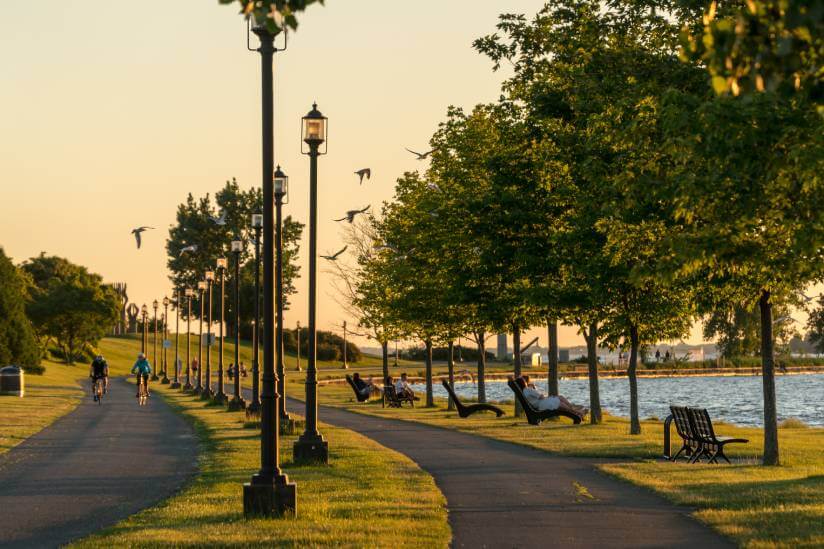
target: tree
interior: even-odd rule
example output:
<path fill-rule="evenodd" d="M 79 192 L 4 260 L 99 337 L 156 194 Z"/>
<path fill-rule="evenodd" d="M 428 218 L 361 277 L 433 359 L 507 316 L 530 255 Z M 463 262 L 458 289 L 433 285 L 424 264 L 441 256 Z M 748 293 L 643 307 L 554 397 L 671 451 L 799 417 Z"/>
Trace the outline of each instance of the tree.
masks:
<path fill-rule="evenodd" d="M 30 321 L 26 316 L 25 308 L 28 291 L 25 277 L 6 255 L 2 247 L 0 247 L 0 365 L 16 364 L 24 367 L 29 366 L 35 367 L 39 365 L 41 353 Z"/>
<path fill-rule="evenodd" d="M 258 24 L 265 25 L 271 34 L 276 35 L 288 29 L 296 30 L 298 25 L 297 13 L 304 11 L 307 6 L 315 3 L 324 4 L 324 0 L 218 0 L 222 4 L 228 4 L 239 3 L 241 7 L 241 13 L 248 18 L 252 19 Z"/>
<path fill-rule="evenodd" d="M 719 304 L 704 320 L 703 337 L 708 340 L 715 340 L 718 349 L 722 356 L 729 358 L 740 356 L 760 356 L 761 347 L 760 342 L 760 312 L 751 307 L 738 303 Z M 781 341 L 786 341 L 793 335 L 790 323 L 783 322 L 775 325 L 775 339 Z M 788 306 L 781 304 L 775 304 L 774 315 L 778 318 L 789 317 L 790 312 Z"/>
<path fill-rule="evenodd" d="M 808 336 L 809 341 L 814 345 L 819 352 L 824 353 L 824 296 L 820 296 L 818 300 L 818 306 L 810 313 L 807 324 Z"/>
<path fill-rule="evenodd" d="M 54 342 L 66 362 L 70 364 L 86 355 L 93 353 L 93 349 L 116 321 L 120 305 L 119 297 L 112 287 L 104 284 L 100 276 L 89 272 L 85 267 L 73 264 L 65 259 L 43 254 L 26 262 L 21 267 L 32 279 L 31 300 L 27 307 L 28 314 L 41 337 Z"/>

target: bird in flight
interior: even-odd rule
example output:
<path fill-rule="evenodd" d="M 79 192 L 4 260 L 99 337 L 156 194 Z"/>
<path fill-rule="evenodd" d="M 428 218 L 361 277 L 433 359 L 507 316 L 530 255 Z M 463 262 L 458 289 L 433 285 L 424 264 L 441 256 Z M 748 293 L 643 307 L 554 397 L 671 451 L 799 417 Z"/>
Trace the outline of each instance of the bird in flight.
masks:
<path fill-rule="evenodd" d="M 180 252 L 180 256 L 181 256 L 188 252 L 195 253 L 199 247 L 195 244 L 181 248 Z"/>
<path fill-rule="evenodd" d="M 225 211 L 221 211 L 219 217 L 209 216 L 212 222 L 219 226 L 225 226 L 226 224 L 226 213 Z"/>
<path fill-rule="evenodd" d="M 146 226 L 142 226 L 132 230 L 131 233 L 134 234 L 136 240 L 137 248 L 140 249 L 142 240 L 141 239 L 141 233 L 145 231 L 151 229 L 155 229 L 152 227 Z"/>
<path fill-rule="evenodd" d="M 412 150 L 408 148 L 405 148 L 407 151 L 417 156 L 417 160 L 425 160 L 433 151 L 434 153 L 434 149 L 431 150 L 425 153 L 420 153 Z"/>
<path fill-rule="evenodd" d="M 365 176 L 367 180 L 371 179 L 371 169 L 369 168 L 365 168 L 355 171 L 354 173 L 359 176 L 359 184 L 362 184 L 364 177 Z"/>
<path fill-rule="evenodd" d="M 347 250 L 348 246 L 348 245 L 343 247 L 343 248 L 333 255 L 323 255 L 319 256 L 330 261 L 336 261 L 339 256 Z"/>
<path fill-rule="evenodd" d="M 366 207 L 360 210 L 350 210 L 346 212 L 346 216 L 342 218 L 333 220 L 337 222 L 346 220 L 350 223 L 353 223 L 355 217 L 359 214 L 364 213 L 369 209 L 371 205 L 367 205 Z"/>

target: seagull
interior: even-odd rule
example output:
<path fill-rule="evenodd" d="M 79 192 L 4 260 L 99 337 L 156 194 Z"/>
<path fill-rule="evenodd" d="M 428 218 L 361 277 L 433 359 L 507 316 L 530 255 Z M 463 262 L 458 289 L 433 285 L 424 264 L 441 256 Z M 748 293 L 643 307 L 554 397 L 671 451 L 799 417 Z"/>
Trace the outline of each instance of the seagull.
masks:
<path fill-rule="evenodd" d="M 152 227 L 146 226 L 142 226 L 132 230 L 131 233 L 134 234 L 136 240 L 137 248 L 140 249 L 141 245 L 141 233 L 149 229 L 155 229 Z"/>
<path fill-rule="evenodd" d="M 337 222 L 347 220 L 350 224 L 354 222 L 354 218 L 359 214 L 364 213 L 369 209 L 371 205 L 367 205 L 366 207 L 360 210 L 351 210 L 347 211 L 346 216 L 342 218 L 333 220 Z"/>
<path fill-rule="evenodd" d="M 222 210 L 219 217 L 208 216 L 216 225 L 221 226 L 225 226 L 226 224 L 226 212 Z"/>
<path fill-rule="evenodd" d="M 339 256 L 343 253 L 345 252 L 348 247 L 348 245 L 343 248 L 333 255 L 329 256 L 330 255 L 323 255 L 319 256 L 330 261 L 336 261 Z"/>
<path fill-rule="evenodd" d="M 435 183 L 431 183 L 431 182 L 426 185 L 428 189 L 433 191 L 442 192 L 440 187 Z"/>
<path fill-rule="evenodd" d="M 380 252 L 385 250 L 389 250 L 397 253 L 398 249 L 393 246 L 387 245 L 377 245 L 379 246 L 375 246 L 374 251 L 376 252 Z"/>
<path fill-rule="evenodd" d="M 184 247 L 180 251 L 180 256 L 187 252 L 195 253 L 199 247 L 195 244 Z"/>
<path fill-rule="evenodd" d="M 431 150 L 425 153 L 420 153 L 407 148 L 405 148 L 407 151 L 417 156 L 417 160 L 425 160 L 433 151 L 434 153 L 434 149 Z"/>
<path fill-rule="evenodd" d="M 371 179 L 371 169 L 369 168 L 365 168 L 355 171 L 354 173 L 359 176 L 359 183 L 362 184 L 364 176 L 365 176 L 367 180 Z"/>

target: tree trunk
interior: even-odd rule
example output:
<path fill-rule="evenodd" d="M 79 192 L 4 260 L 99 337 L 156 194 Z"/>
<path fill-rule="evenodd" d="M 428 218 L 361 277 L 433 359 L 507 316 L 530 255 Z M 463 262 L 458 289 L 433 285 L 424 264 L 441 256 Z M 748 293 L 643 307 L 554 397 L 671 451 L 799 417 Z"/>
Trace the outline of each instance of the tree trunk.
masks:
<path fill-rule="evenodd" d="M 384 385 L 388 385 L 389 372 L 388 359 L 388 341 L 381 342 L 382 352 L 382 359 L 383 381 Z"/>
<path fill-rule="evenodd" d="M 454 392 L 454 371 L 453 348 L 453 343 L 451 340 L 448 344 L 448 383 Z M 448 410 L 455 410 L 455 404 L 451 396 L 448 399 Z"/>
<path fill-rule="evenodd" d="M 521 377 L 522 373 L 520 335 L 520 330 L 518 325 L 514 323 L 513 328 L 513 373 L 515 378 Z M 520 401 L 516 398 L 514 406 L 514 413 L 515 417 L 522 417 L 524 413 Z"/>
<path fill-rule="evenodd" d="M 762 461 L 764 465 L 779 465 L 779 451 L 774 368 L 773 324 L 771 296 L 770 292 L 763 289 L 759 302 L 761 321 L 761 344 L 762 366 L 762 378 L 764 401 L 764 448 Z"/>
<path fill-rule="evenodd" d="M 629 362 L 627 370 L 630 388 L 630 419 L 631 421 L 630 434 L 636 435 L 641 433 L 641 427 L 639 418 L 638 403 L 637 374 L 637 359 L 638 355 L 639 339 L 637 326 L 633 324 L 630 328 L 630 351 Z"/>
<path fill-rule="evenodd" d="M 480 403 L 486 403 L 485 384 L 485 333 L 481 331 L 475 334 L 478 351 L 477 366 L 477 398 Z"/>
<path fill-rule="evenodd" d="M 557 320 L 552 319 L 548 319 L 548 395 L 555 396 L 559 395 L 558 380 L 558 325 Z"/>
<path fill-rule="evenodd" d="M 597 322 L 594 322 L 589 325 L 588 332 L 584 332 L 587 345 L 588 359 L 588 368 L 590 403 L 590 420 L 592 424 L 600 424 L 602 420 L 598 379 L 598 365 L 597 352 L 598 330 Z"/>
<path fill-rule="evenodd" d="M 426 367 L 425 375 L 426 389 L 426 407 L 434 407 L 433 387 L 432 378 L 432 341 L 428 338 L 425 342 L 426 348 L 426 355 L 425 359 Z"/>

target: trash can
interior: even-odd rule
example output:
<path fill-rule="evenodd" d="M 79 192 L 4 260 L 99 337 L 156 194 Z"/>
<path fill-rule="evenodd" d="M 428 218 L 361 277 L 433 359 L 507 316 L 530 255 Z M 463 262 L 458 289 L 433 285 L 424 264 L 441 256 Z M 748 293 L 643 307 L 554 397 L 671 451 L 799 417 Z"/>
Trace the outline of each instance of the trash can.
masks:
<path fill-rule="evenodd" d="M 0 395 L 24 397 L 24 371 L 18 366 L 13 365 L 0 368 Z"/>

